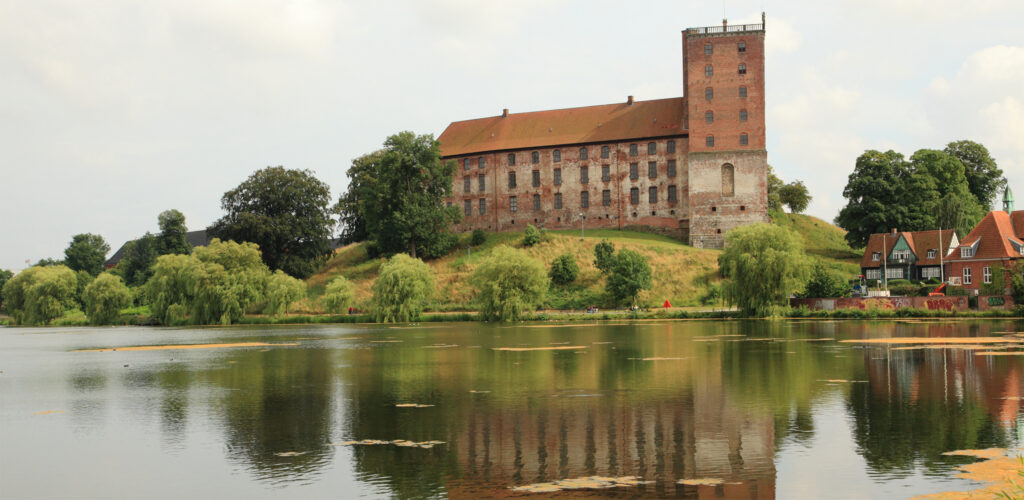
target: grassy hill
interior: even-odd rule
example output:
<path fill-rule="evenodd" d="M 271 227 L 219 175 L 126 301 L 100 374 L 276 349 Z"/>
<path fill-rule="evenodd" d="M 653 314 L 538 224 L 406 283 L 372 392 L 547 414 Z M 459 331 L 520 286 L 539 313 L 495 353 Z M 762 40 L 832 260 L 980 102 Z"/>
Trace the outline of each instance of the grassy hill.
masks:
<path fill-rule="evenodd" d="M 556 309 L 581 308 L 589 304 L 606 305 L 603 277 L 593 264 L 593 247 L 604 238 L 611 241 L 617 249 L 626 248 L 637 251 L 648 259 L 654 272 L 653 289 L 642 293 L 641 300 L 649 305 L 660 305 L 667 299 L 675 306 L 696 306 L 712 285 L 719 283 L 717 260 L 721 251 L 696 249 L 672 238 L 643 232 L 610 230 L 588 230 L 582 241 L 577 230 L 549 231 L 544 242 L 524 249 L 520 244 L 522 232 L 489 233 L 486 244 L 468 249 L 470 234 L 460 235 L 457 249 L 445 257 L 427 262 L 435 274 L 435 299 L 428 309 L 438 311 L 473 310 L 472 300 L 476 292 L 468 281 L 475 268 L 497 246 L 503 244 L 519 248 L 548 265 L 556 257 L 564 253 L 574 254 L 580 267 L 580 275 L 576 283 L 569 287 L 553 287 L 549 294 L 547 307 Z M 860 253 L 850 249 L 843 238 L 842 230 L 822 220 L 805 215 L 779 214 L 775 223 L 798 232 L 803 237 L 808 254 L 851 277 L 859 272 Z M 357 308 L 365 309 L 371 296 L 371 286 L 384 259 L 368 257 L 364 242 L 340 248 L 320 271 L 309 279 L 310 297 L 299 309 L 317 311 L 316 298 L 322 294 L 326 282 L 336 275 L 343 275 L 356 285 Z"/>

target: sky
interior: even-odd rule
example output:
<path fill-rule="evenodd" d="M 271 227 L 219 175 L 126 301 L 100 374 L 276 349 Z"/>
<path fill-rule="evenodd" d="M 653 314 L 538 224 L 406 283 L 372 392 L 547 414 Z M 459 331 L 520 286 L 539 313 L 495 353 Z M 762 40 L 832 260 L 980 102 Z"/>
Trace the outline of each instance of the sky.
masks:
<path fill-rule="evenodd" d="M 260 168 L 279 165 L 313 171 L 336 199 L 347 187 L 346 171 L 352 159 L 379 148 L 388 135 L 404 130 L 438 135 L 453 121 L 518 112 L 621 102 L 630 94 L 641 100 L 682 96 L 681 32 L 688 27 L 757 22 L 766 11 L 766 121 L 769 162 L 784 181 L 803 180 L 814 197 L 807 213 L 831 221 L 845 203 L 842 192 L 857 157 L 866 149 L 895 150 L 908 156 L 920 148 L 940 149 L 953 140 L 972 139 L 987 146 L 1017 193 L 1024 193 L 1024 9 L 1021 0 L 715 0 L 686 0 L 631 2 L 547 0 L 484 2 L 474 0 L 356 1 L 240 0 L 94 1 L 0 0 L 0 268 L 17 270 L 44 258 L 61 258 L 74 233 L 102 234 L 114 251 L 127 240 L 157 229 L 157 214 L 172 207 L 185 213 L 189 229 L 202 229 L 221 216 L 220 197 Z"/>

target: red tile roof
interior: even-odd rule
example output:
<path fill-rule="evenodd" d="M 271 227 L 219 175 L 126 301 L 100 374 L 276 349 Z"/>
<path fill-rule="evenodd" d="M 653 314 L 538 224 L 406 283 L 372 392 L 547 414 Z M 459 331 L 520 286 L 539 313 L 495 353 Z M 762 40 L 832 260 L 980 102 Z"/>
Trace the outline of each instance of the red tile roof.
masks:
<path fill-rule="evenodd" d="M 884 255 L 888 256 L 901 236 L 905 239 L 916 257 L 916 266 L 939 266 L 939 253 L 948 248 L 955 232 L 951 230 L 942 230 L 942 245 L 939 244 L 939 230 L 890 233 L 878 233 L 870 235 L 862 260 L 861 267 L 866 268 L 881 267 L 883 260 L 874 261 L 871 257 L 873 252 L 882 252 L 883 234 L 885 238 L 886 247 Z M 927 256 L 930 249 L 937 249 L 936 256 L 930 260 Z"/>
<path fill-rule="evenodd" d="M 1024 210 L 1020 211 L 1015 211 L 1010 214 L 1011 222 L 1015 235 L 1019 238 L 1024 238 Z"/>
<path fill-rule="evenodd" d="M 877 233 L 869 235 L 869 240 L 866 246 L 861 265 L 864 268 L 881 267 L 883 262 L 884 257 L 880 257 L 878 261 L 871 260 L 873 252 L 881 252 L 883 256 L 888 256 L 898 240 L 900 235 L 905 233 Z M 882 249 L 883 239 L 885 243 L 885 250 Z"/>
<path fill-rule="evenodd" d="M 1014 233 L 1014 229 L 1010 215 L 1002 211 L 992 211 L 987 214 L 975 227 L 968 236 L 961 241 L 960 247 L 971 246 L 978 242 L 973 257 L 963 258 L 959 251 L 955 251 L 947 260 L 1018 258 L 1022 255 L 1014 249 L 1011 240 L 1019 244 L 1024 244 Z"/>
<path fill-rule="evenodd" d="M 688 131 L 683 127 L 685 97 L 644 101 L 636 101 L 632 104 L 623 103 L 522 113 L 510 113 L 507 117 L 499 116 L 454 122 L 439 136 L 443 158 L 492 151 L 545 147 L 583 143 L 607 142 L 634 139 L 684 135 Z"/>
<path fill-rule="evenodd" d="M 939 242 L 939 230 L 919 231 L 911 233 L 915 244 L 917 260 L 916 266 L 939 266 L 941 254 L 943 262 L 948 258 L 944 254 L 949 247 L 954 234 L 953 230 L 946 229 L 941 231 L 942 243 Z M 934 258 L 928 258 L 928 251 L 932 249 L 937 250 Z"/>

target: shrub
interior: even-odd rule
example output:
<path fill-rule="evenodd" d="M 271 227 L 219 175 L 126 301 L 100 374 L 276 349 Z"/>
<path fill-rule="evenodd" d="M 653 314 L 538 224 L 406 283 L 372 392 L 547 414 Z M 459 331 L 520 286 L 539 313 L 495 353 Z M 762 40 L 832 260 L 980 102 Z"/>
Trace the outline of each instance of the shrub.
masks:
<path fill-rule="evenodd" d="M 75 272 L 62 265 L 44 267 L 36 266 L 22 271 L 6 282 L 3 288 L 3 294 L 7 310 L 15 324 L 35 325 L 47 324 L 54 319 L 62 316 L 65 310 L 75 305 L 74 296 L 77 283 Z"/>
<path fill-rule="evenodd" d="M 548 280 L 545 274 L 543 263 L 530 257 L 523 252 L 499 245 L 491 254 L 474 272 L 472 279 L 479 292 L 477 296 L 480 316 L 487 320 L 512 321 L 520 318 L 524 311 L 529 311 L 542 301 L 548 286 Z"/>
<path fill-rule="evenodd" d="M 306 292 L 306 283 L 290 276 L 279 269 L 271 275 L 267 280 L 266 295 L 267 304 L 263 313 L 276 317 L 285 314 L 290 305 L 304 297 Z"/>
<path fill-rule="evenodd" d="M 609 273 L 614 265 L 615 261 L 615 249 L 613 244 L 607 240 L 603 240 L 594 247 L 595 258 L 594 265 L 605 274 Z"/>
<path fill-rule="evenodd" d="M 430 268 L 422 261 L 404 254 L 397 254 L 382 265 L 378 277 L 372 285 L 373 296 L 372 301 L 373 316 L 376 322 L 405 322 L 417 320 L 422 313 L 423 305 L 429 297 L 433 284 L 433 277 Z"/>
<path fill-rule="evenodd" d="M 479 229 L 475 229 L 472 233 L 471 240 L 471 244 L 474 246 L 479 246 L 485 243 L 487 238 L 486 234 L 483 230 Z"/>
<path fill-rule="evenodd" d="M 577 279 L 579 272 L 579 268 L 576 262 L 575 257 L 567 253 L 557 257 L 552 261 L 549 273 L 552 282 L 559 285 L 567 285 L 573 282 Z"/>
<path fill-rule="evenodd" d="M 720 284 L 711 284 L 706 293 L 702 296 L 700 300 L 702 305 L 710 305 L 716 303 L 721 299 L 722 295 L 722 290 Z"/>
<path fill-rule="evenodd" d="M 826 266 L 819 262 L 814 267 L 809 280 L 806 285 L 803 291 L 796 295 L 800 298 L 817 298 L 848 297 L 851 293 L 851 288 L 839 274 L 831 270 Z"/>
<path fill-rule="evenodd" d="M 332 279 L 326 286 L 325 294 L 322 299 L 324 306 L 328 312 L 337 313 L 343 313 L 352 304 L 355 293 L 355 285 L 343 276 L 339 275 Z"/>
<path fill-rule="evenodd" d="M 640 253 L 627 249 L 622 249 L 616 256 L 607 281 L 607 286 L 610 293 L 618 303 L 628 300 L 632 306 L 636 303 L 640 290 L 652 288 L 652 271 L 647 261 Z"/>
<path fill-rule="evenodd" d="M 522 241 L 522 245 L 526 247 L 530 247 L 535 245 L 541 242 L 542 238 L 541 232 L 537 228 L 531 224 L 526 227 Z"/>
<path fill-rule="evenodd" d="M 118 317 L 120 309 L 127 307 L 131 303 L 132 295 L 130 290 L 121 278 L 108 272 L 104 272 L 89 283 L 84 292 L 85 311 L 90 323 L 96 325 L 109 324 Z"/>

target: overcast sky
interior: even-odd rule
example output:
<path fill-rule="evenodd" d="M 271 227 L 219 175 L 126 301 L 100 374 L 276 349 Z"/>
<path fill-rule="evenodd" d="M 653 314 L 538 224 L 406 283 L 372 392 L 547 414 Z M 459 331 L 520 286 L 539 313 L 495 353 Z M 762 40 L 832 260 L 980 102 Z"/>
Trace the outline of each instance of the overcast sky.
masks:
<path fill-rule="evenodd" d="M 60 258 L 73 233 L 99 233 L 116 249 L 126 240 L 157 229 L 157 214 L 172 207 L 185 213 L 189 229 L 201 229 L 221 216 L 220 197 L 257 169 L 270 165 L 313 170 L 337 198 L 347 185 L 345 172 L 353 158 L 378 148 L 389 134 L 404 130 L 439 135 L 449 122 L 498 114 L 619 102 L 631 94 L 642 100 L 682 95 L 681 29 L 720 24 L 724 13 L 732 24 L 759 21 L 762 8 L 767 11 L 766 101 L 769 162 L 784 180 L 804 180 L 814 197 L 808 213 L 831 221 L 845 202 L 841 194 L 856 157 L 866 149 L 894 149 L 908 156 L 919 148 L 941 148 L 951 140 L 970 139 L 986 144 L 1017 192 L 1024 193 L 1024 2 L 1018 0 L 665 1 L 661 2 L 419 0 L 370 2 L 257 0 L 90 1 L 0 0 L 0 215 L 0 268 L 18 269 L 45 257 Z"/>

